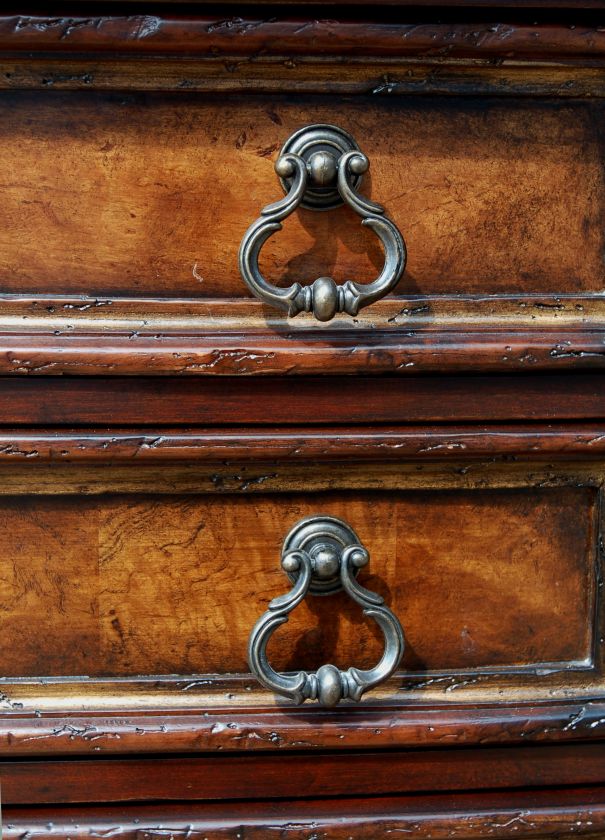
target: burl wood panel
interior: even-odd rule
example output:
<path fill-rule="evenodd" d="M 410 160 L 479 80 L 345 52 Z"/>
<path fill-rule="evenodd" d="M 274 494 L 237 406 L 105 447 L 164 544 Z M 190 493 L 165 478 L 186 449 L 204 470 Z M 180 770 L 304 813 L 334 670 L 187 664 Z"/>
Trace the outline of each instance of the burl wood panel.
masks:
<path fill-rule="evenodd" d="M 243 234 L 265 204 L 282 196 L 272 165 L 284 140 L 297 128 L 315 122 L 332 122 L 352 132 L 373 165 L 363 191 L 385 205 L 407 240 L 410 261 L 398 291 L 402 293 L 597 291 L 603 288 L 604 211 L 603 156 L 599 135 L 601 105 L 542 101 L 378 98 L 358 99 L 258 97 L 58 92 L 4 92 L 0 98 L 0 136 L 3 152 L 0 168 L 0 291 L 213 297 L 248 296 L 237 271 L 237 251 Z M 261 266 L 273 281 L 311 281 L 320 276 L 372 280 L 382 265 L 382 251 L 375 237 L 350 210 L 341 209 L 330 214 L 302 212 L 286 221 L 284 230 L 266 244 Z"/>
<path fill-rule="evenodd" d="M 1 660 L 3 676 L 52 675 L 124 675 L 247 671 L 245 652 L 249 631 L 270 600 L 290 585 L 278 566 L 279 551 L 286 532 L 302 516 L 323 512 L 347 518 L 372 553 L 371 569 L 362 576 L 369 587 L 383 593 L 404 624 L 408 643 L 403 667 L 412 671 L 465 669 L 480 666 L 516 666 L 549 661 L 586 662 L 590 657 L 594 592 L 595 492 L 584 487 L 551 490 L 460 492 L 297 494 L 255 497 L 204 497 L 138 496 L 5 498 L 0 505 L 0 614 L 2 618 Z M 326 599 L 308 599 L 270 642 L 270 652 L 278 668 L 315 667 L 330 660 L 341 666 L 373 664 L 382 650 L 377 632 L 350 601 L 341 595 Z"/>

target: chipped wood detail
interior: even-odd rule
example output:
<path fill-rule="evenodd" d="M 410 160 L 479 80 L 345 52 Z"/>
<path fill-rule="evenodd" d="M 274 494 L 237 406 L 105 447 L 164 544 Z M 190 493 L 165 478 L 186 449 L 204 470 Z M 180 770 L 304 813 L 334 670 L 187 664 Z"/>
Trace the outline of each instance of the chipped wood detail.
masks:
<path fill-rule="evenodd" d="M 605 342 L 603 329 L 515 332 L 430 331 L 394 331 L 378 340 L 373 332 L 342 334 L 332 341 L 328 334 L 287 336 L 217 335 L 146 335 L 135 330 L 129 337 L 106 332 L 81 337 L 67 332 L 51 337 L 43 335 L 0 336 L 0 375 L 34 376 L 83 375 L 271 376 L 322 375 L 384 373 L 406 376 L 427 373 L 468 372 L 490 373 L 531 371 L 603 370 L 605 366 Z"/>
<path fill-rule="evenodd" d="M 19 375 L 88 374 L 132 375 L 150 373 L 207 376 L 389 372 L 408 376 L 424 372 L 470 370 L 476 371 L 601 369 L 605 363 L 605 306 L 601 294 L 552 296 L 441 296 L 385 299 L 354 319 L 339 316 L 328 326 L 302 318 L 290 320 L 245 299 L 225 301 L 77 297 L 61 298 L 6 296 L 0 298 L 0 372 Z"/>
<path fill-rule="evenodd" d="M 411 460 L 424 462 L 478 459 L 539 461 L 555 458 L 559 460 L 596 460 L 605 454 L 605 423 L 559 424 L 540 425 L 500 425 L 496 427 L 458 426 L 438 427 L 432 426 L 366 427 L 362 430 L 345 427 L 327 427 L 320 430 L 304 427 L 260 429 L 255 427 L 175 429 L 116 429 L 112 431 L 0 429 L 0 465 L 18 462 L 30 465 L 52 463 L 188 463 L 207 462 L 219 465 L 226 460 L 236 464 L 252 461 L 284 463 L 304 463 L 309 459 L 324 461 L 339 459 L 406 462 Z"/>
<path fill-rule="evenodd" d="M 193 16 L 173 17 L 156 14 L 83 16 L 4 15 L 0 17 L 0 52 L 24 51 L 30 53 L 51 51 L 65 54 L 84 50 L 98 57 L 106 53 L 154 56 L 185 53 L 188 57 L 245 55 L 364 56 L 434 58 L 484 58 L 552 60 L 605 60 L 605 34 L 600 26 L 571 27 L 563 24 L 483 23 L 408 23 L 323 19 L 290 19 L 226 16 Z"/>
<path fill-rule="evenodd" d="M 557 97 L 561 99 L 588 98 L 601 99 L 605 98 L 605 80 L 601 66 L 593 67 L 590 59 L 578 65 L 564 61 L 557 63 L 526 60 L 516 61 L 457 59 L 430 61 L 414 59 L 371 60 L 367 58 L 351 58 L 347 64 L 337 56 L 332 60 L 319 57 L 314 60 L 292 57 L 255 57 L 189 60 L 185 65 L 181 58 L 146 59 L 137 61 L 112 58 L 87 60 L 66 57 L 33 59 L 18 53 L 6 57 L 0 56 L 0 90 L 83 91 L 145 91 L 150 92 L 254 94 L 329 94 L 378 98 L 435 95 L 439 96 L 512 97 Z"/>
<path fill-rule="evenodd" d="M 431 709 L 410 707 L 409 700 L 392 698 L 387 709 L 377 709 L 375 703 L 365 704 L 362 712 L 330 713 L 316 710 L 312 712 L 316 726 L 309 727 L 309 709 L 303 713 L 232 704 L 229 710 L 214 708 L 210 701 L 204 705 L 200 692 L 206 691 L 207 698 L 216 679 L 182 682 L 179 688 L 194 691 L 200 709 L 145 712 L 140 710 L 91 712 L 65 715 L 43 711 L 27 715 L 21 701 L 13 700 L 11 713 L 0 716 L 0 756 L 113 754 L 128 753 L 252 751 L 344 749 L 416 748 L 430 746 L 458 746 L 558 742 L 605 739 L 605 704 L 601 701 L 516 705 L 510 702 L 476 705 L 471 702 L 450 709 L 444 704 Z M 164 695 L 164 702 L 174 707 L 176 692 Z M 215 684 L 215 689 L 225 703 L 224 692 Z M 6 696 L 1 705 L 9 708 Z"/>
<path fill-rule="evenodd" d="M 302 313 L 294 319 L 253 299 L 190 297 L 186 298 L 71 295 L 54 296 L 46 294 L 28 295 L 21 293 L 0 295 L 0 333 L 7 336 L 24 333 L 37 335 L 69 333 L 76 335 L 105 334 L 130 336 L 133 332 L 140 335 L 232 334 L 243 328 L 252 335 L 308 336 L 309 332 L 318 337 L 361 336 L 370 331 L 379 333 L 410 332 L 419 328 L 425 331 L 461 332 L 466 329 L 476 332 L 523 332 L 597 330 L 605 328 L 605 302 L 601 293 L 515 294 L 468 294 L 459 292 L 434 295 L 394 295 L 373 303 L 371 309 L 362 310 L 354 319 L 339 313 L 329 324 L 318 322 L 310 315 Z"/>
<path fill-rule="evenodd" d="M 370 837 L 410 834 L 423 840 L 483 840 L 488 837 L 497 840 L 515 837 L 558 838 L 562 836 L 601 838 L 605 827 L 605 791 L 600 787 L 573 790 L 563 789 L 508 792 L 473 793 L 395 797 L 374 797 L 369 801 L 357 798 L 282 801 L 272 802 L 189 803 L 75 808 L 56 806 L 4 808 L 3 836 L 9 840 L 20 840 L 24 838 L 58 840 L 111 837 L 121 840 L 150 840 L 158 836 L 207 840 L 211 837 L 239 840 L 243 834 L 251 840 L 265 840 L 268 835 L 285 835 L 293 840 L 364 840 Z"/>

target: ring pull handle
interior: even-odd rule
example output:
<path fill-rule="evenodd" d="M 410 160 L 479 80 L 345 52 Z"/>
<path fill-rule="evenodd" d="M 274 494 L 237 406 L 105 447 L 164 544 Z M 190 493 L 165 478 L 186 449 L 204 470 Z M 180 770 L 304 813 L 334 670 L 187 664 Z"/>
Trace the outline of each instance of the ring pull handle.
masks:
<path fill-rule="evenodd" d="M 291 318 L 302 312 L 311 312 L 318 321 L 330 321 L 338 311 L 356 316 L 360 309 L 381 298 L 395 288 L 404 271 L 406 260 L 406 247 L 398 228 L 385 214 L 384 208 L 357 193 L 363 174 L 369 169 L 369 161 L 348 133 L 334 126 L 321 124 L 306 127 L 292 135 L 283 148 L 274 167 L 287 194 L 284 198 L 263 208 L 260 217 L 250 227 L 244 236 L 239 250 L 239 268 L 244 281 L 256 297 L 262 301 L 285 311 Z M 365 284 L 347 280 L 341 287 L 330 277 L 320 277 L 307 286 L 297 282 L 286 288 L 280 288 L 268 282 L 259 270 L 259 257 L 262 247 L 272 234 L 282 229 L 282 221 L 300 207 L 317 210 L 327 210 L 345 203 L 362 217 L 362 225 L 369 227 L 380 238 L 385 254 L 384 269 L 374 281 Z"/>
<path fill-rule="evenodd" d="M 303 519 L 295 525 L 284 541 L 281 565 L 294 584 L 291 591 L 270 601 L 268 609 L 255 625 L 249 638 L 248 657 L 250 669 L 265 687 L 300 704 L 308 699 L 318 700 L 321 705 L 329 707 L 337 705 L 342 698 L 359 701 L 365 692 L 388 679 L 398 666 L 404 651 L 404 637 L 401 624 L 391 610 L 387 608 L 382 597 L 362 587 L 356 580 L 357 572 L 369 562 L 369 554 L 348 524 L 336 518 L 327 516 L 314 516 Z M 270 637 L 277 628 L 288 621 L 289 614 L 308 594 L 327 595 L 343 589 L 362 608 L 364 615 L 375 620 L 383 633 L 385 646 L 382 658 L 372 669 L 364 670 L 352 667 L 344 672 L 331 664 L 322 665 L 316 672 L 278 673 L 269 663 L 266 650 Z"/>

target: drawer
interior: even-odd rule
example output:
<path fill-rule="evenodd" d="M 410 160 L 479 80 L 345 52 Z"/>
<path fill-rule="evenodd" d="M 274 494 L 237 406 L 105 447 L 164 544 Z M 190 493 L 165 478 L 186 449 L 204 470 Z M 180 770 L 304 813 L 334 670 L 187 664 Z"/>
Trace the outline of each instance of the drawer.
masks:
<path fill-rule="evenodd" d="M 404 21 L 394 13 L 370 25 L 347 15 L 342 20 L 298 22 L 285 14 L 275 19 L 156 16 L 116 15 L 94 18 L 0 17 L 0 100 L 6 153 L 0 165 L 0 187 L 5 220 L 0 238 L 0 374 L 92 374 L 246 375 L 387 373 L 409 377 L 424 372 L 600 369 L 603 364 L 603 80 L 604 34 L 589 16 L 581 28 L 559 21 L 489 23 Z M 356 303 L 324 324 L 307 311 L 290 318 L 263 295 L 258 301 L 238 268 L 239 247 L 261 210 L 285 196 L 274 169 L 282 149 L 302 128 L 329 123 L 348 133 L 371 162 L 358 194 L 381 204 L 406 241 L 408 259 L 402 276 L 385 285 L 383 298 L 358 311 Z M 297 282 L 309 289 L 318 278 L 331 277 L 343 290 L 347 281 L 368 285 L 383 272 L 383 247 L 363 208 L 357 214 L 347 206 L 319 212 L 299 207 L 266 239 L 258 256 L 258 269 L 279 291 Z M 337 309 L 336 288 L 323 282 L 323 293 Z"/>
<path fill-rule="evenodd" d="M 408 243 L 407 273 L 395 291 L 404 301 L 409 296 L 586 294 L 600 291 L 603 284 L 603 170 L 600 129 L 603 118 L 602 102 L 562 102 L 556 100 L 384 97 L 338 99 L 324 96 L 230 95 L 228 106 L 218 97 L 201 94 L 5 91 L 0 94 L 0 109 L 6 116 L 4 156 L 0 173 L 7 224 L 1 236 L 0 282 L 5 293 L 93 295 L 101 314 L 111 316 L 109 297 L 212 299 L 252 298 L 238 271 L 238 249 L 245 232 L 264 206 L 284 195 L 273 166 L 289 136 L 306 125 L 332 123 L 351 133 L 371 163 L 360 190 L 386 207 Z M 337 280 L 356 279 L 363 283 L 377 275 L 384 261 L 380 241 L 347 207 L 321 212 L 302 209 L 284 221 L 284 229 L 265 243 L 259 266 L 273 280 L 309 282 L 328 273 Z M 412 325 L 422 313 L 399 316 Z"/>
<path fill-rule="evenodd" d="M 301 450 L 301 462 L 262 452 L 268 433 L 258 430 L 246 440 L 247 458 L 217 462 L 206 447 L 228 445 L 228 432 L 184 433 L 158 432 L 136 443 L 145 456 L 133 459 L 132 439 L 109 432 L 54 433 L 12 432 L 13 444 L 1 446 L 3 666 L 0 746 L 9 756 L 263 750 L 417 748 L 598 739 L 604 730 L 600 538 L 603 430 L 593 426 L 425 430 L 414 440 L 413 429 L 367 429 L 349 442 L 350 452 L 320 451 L 310 438 L 285 435 L 284 444 Z M 305 517 L 334 516 L 349 524 L 371 557 L 358 582 L 381 597 L 403 626 L 407 646 L 397 672 L 356 704 L 346 699 L 332 712 L 310 702 L 301 707 L 261 686 L 246 661 L 249 635 L 271 600 L 293 588 L 279 562 L 287 533 Z M 308 594 L 268 643 L 269 662 L 278 673 L 314 672 L 328 662 L 342 669 L 374 667 L 386 645 L 372 617 L 343 592 L 323 597 Z"/>

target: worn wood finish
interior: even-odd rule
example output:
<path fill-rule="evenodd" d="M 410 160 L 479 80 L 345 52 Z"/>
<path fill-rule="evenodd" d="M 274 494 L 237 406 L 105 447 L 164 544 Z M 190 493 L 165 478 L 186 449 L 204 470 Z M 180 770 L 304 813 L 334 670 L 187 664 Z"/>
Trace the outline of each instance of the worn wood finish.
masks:
<path fill-rule="evenodd" d="M 172 335 L 142 333 L 136 330 L 127 336 L 108 332 L 76 336 L 68 331 L 47 335 L 0 335 L 0 375 L 158 375 L 217 376 L 350 374 L 375 372 L 402 375 L 467 371 L 486 372 L 601 370 L 605 367 L 605 347 L 602 328 L 592 328 L 550 331 L 490 331 L 473 332 L 469 330 L 433 331 L 394 329 L 378 338 L 374 332 L 363 332 L 281 335 L 270 333 L 247 335 L 223 333 Z"/>
<path fill-rule="evenodd" d="M 321 512 L 347 519 L 376 558 L 364 580 L 369 588 L 383 594 L 406 628 L 407 647 L 402 666 L 406 672 L 461 671 L 478 667 L 532 668 L 544 662 L 585 669 L 592 663 L 594 627 L 595 493 L 590 488 L 409 495 L 353 494 L 307 498 L 303 496 L 257 497 L 253 509 L 247 499 L 235 497 L 63 498 L 5 498 L 0 508 L 0 545 L 6 568 L 2 581 L 0 604 L 5 632 L 2 656 L 4 677 L 44 676 L 226 673 L 247 671 L 245 639 L 270 599 L 291 587 L 279 566 L 280 547 L 288 530 L 303 516 Z M 278 669 L 314 668 L 325 662 L 368 667 L 380 658 L 383 638 L 344 595 L 326 599 L 307 599 L 269 644 L 269 653 Z"/>
<path fill-rule="evenodd" d="M 375 837 L 403 831 L 420 837 L 599 836 L 605 833 L 605 618 L 602 597 L 605 390 L 598 370 L 605 359 L 603 117 L 605 38 L 592 0 L 573 12 L 497 11 L 492 1 L 480 12 L 423 9 L 424 0 L 413 10 L 334 9 L 341 21 L 318 20 L 318 7 L 271 11 L 165 6 L 72 4 L 69 14 L 0 16 L 0 107 L 2 130 L 0 265 L 0 650 L 0 781 L 10 837 L 123 835 Z M 385 204 L 407 239 L 411 259 L 397 293 L 355 319 L 340 318 L 320 328 L 307 317 L 291 322 L 251 300 L 235 269 L 238 241 L 262 205 L 281 195 L 271 165 L 289 132 L 313 120 L 349 127 L 373 162 L 364 193 Z M 271 598 L 289 586 L 277 563 L 283 535 L 303 514 L 330 512 L 350 521 L 373 556 L 361 579 L 385 597 L 404 623 L 408 644 L 402 670 L 358 706 L 295 709 L 263 690 L 246 670 L 245 647 L 250 628 Z M 382 252 L 357 220 L 300 213 L 267 247 L 262 267 L 271 278 L 308 281 L 322 274 L 364 280 L 377 275 Z M 382 650 L 377 632 L 341 597 L 307 600 L 270 646 L 278 669 L 374 663 Z"/>
<path fill-rule="evenodd" d="M 65 53 L 86 51 L 90 55 L 113 53 L 137 55 L 182 54 L 192 57 L 226 55 L 288 55 L 321 56 L 325 55 L 442 58 L 447 57 L 560 60 L 605 59 L 605 34 L 600 26 L 571 27 L 562 24 L 482 23 L 416 21 L 412 23 L 282 17 L 197 16 L 137 15 L 50 16 L 34 15 L 0 15 L 0 52 Z"/>
<path fill-rule="evenodd" d="M 601 293 L 559 293 L 553 294 L 490 295 L 453 293 L 434 296 L 388 296 L 361 310 L 355 318 L 338 314 L 331 322 L 322 323 L 304 312 L 292 320 L 285 313 L 250 298 L 207 299 L 202 297 L 181 298 L 68 295 L 1 294 L 0 327 L 1 335 L 54 336 L 58 338 L 64 335 L 142 337 L 225 335 L 241 335 L 243 330 L 253 336 L 271 335 L 285 337 L 345 339 L 357 344 L 373 334 L 380 341 L 388 334 L 409 336 L 419 330 L 428 333 L 485 333 L 506 332 L 513 336 L 518 333 L 534 334 L 537 339 L 541 333 L 579 334 L 602 329 L 605 325 L 605 303 Z"/>
<path fill-rule="evenodd" d="M 251 497 L 276 492 L 322 493 L 326 491 L 373 490 L 393 491 L 406 490 L 467 490 L 584 487 L 599 489 L 605 480 L 603 465 L 591 459 L 519 459 L 515 455 L 477 459 L 449 459 L 369 462 L 365 460 L 346 462 L 314 460 L 291 464 L 280 461 L 181 463 L 106 463 L 100 468 L 100 463 L 40 463 L 33 470 L 31 460 L 19 456 L 12 462 L 3 462 L 0 496 L 29 495 L 45 496 L 98 495 L 121 493 L 149 495 L 150 487 L 156 493 L 187 496 L 240 494 Z"/>
<path fill-rule="evenodd" d="M 455 423 L 478 422 L 589 420 L 605 418 L 605 393 L 602 376 L 578 373 L 571 379 L 561 375 L 537 376 L 529 373 L 524 376 L 458 376 L 403 379 L 399 377 L 300 377 L 287 386 L 276 377 L 209 377 L 205 379 L 157 377 L 0 377 L 0 416 L 5 427 L 27 425 L 110 427 L 207 424 L 214 425 L 255 424 L 306 425 L 310 428 L 334 424 L 387 423 Z"/>
<path fill-rule="evenodd" d="M 134 331 L 130 336 L 103 334 L 76 336 L 68 332 L 54 337 L 43 335 L 0 336 L 0 375 L 169 375 L 202 376 L 299 375 L 388 373 L 402 376 L 426 373 L 493 372 L 591 370 L 605 369 L 605 346 L 602 329 L 547 332 L 528 331 L 510 332 L 423 332 L 394 330 L 377 340 L 375 333 L 324 334 L 319 336 L 298 334 L 293 338 L 266 333 L 262 335 L 144 335 Z"/>
<path fill-rule="evenodd" d="M 292 753 L 230 756 L 133 759 L 76 760 L 0 762 L 4 805 L 39 804 L 63 804 L 89 802 L 92 789 L 97 802 L 121 802 L 274 798 L 308 798 L 337 795 L 343 791 L 358 796 L 429 791 L 492 790 L 504 788 L 602 784 L 605 774 L 605 750 L 600 743 L 568 746 L 542 746 L 449 750 L 323 754 L 321 758 L 322 772 L 317 772 L 318 756 Z"/>
<path fill-rule="evenodd" d="M 601 740 L 605 738 L 605 703 L 592 701 L 556 702 L 537 704 L 469 702 L 447 705 L 444 698 L 433 706 L 411 704 L 408 697 L 389 697 L 387 707 L 379 708 L 375 698 L 368 699 L 360 709 L 314 710 L 310 727 L 309 709 L 248 708 L 226 698 L 224 687 L 239 691 L 235 684 L 218 686 L 216 681 L 207 679 L 183 681 L 179 687 L 182 701 L 184 686 L 193 693 L 200 707 L 175 710 L 177 692 L 166 689 L 162 702 L 173 709 L 159 712 L 132 710 L 63 713 L 37 710 L 34 716 L 24 708 L 34 704 L 13 686 L 5 687 L 0 702 L 4 711 L 0 720 L 0 754 L 6 757 L 113 754 L 287 751 L 304 749 L 308 751 L 441 747 L 548 742 L 566 743 L 581 740 Z M 213 703 L 210 691 L 213 687 L 220 696 Z M 82 703 L 84 686 L 80 685 L 78 702 Z M 246 692 L 249 702 L 253 687 L 251 681 Z M 7 692 L 21 699 L 12 699 Z M 156 707 L 163 704 L 156 698 Z"/>
<path fill-rule="evenodd" d="M 477 426 L 369 426 L 359 429 L 343 426 L 318 429 L 299 427 L 178 428 L 93 430 L 85 429 L 46 430 L 0 429 L 0 464 L 92 463 L 159 464 L 208 462 L 217 464 L 226 460 L 240 464 L 251 461 L 299 462 L 340 460 L 427 461 L 482 459 L 541 461 L 547 459 L 594 460 L 605 453 L 605 423 L 562 424 Z"/>
<path fill-rule="evenodd" d="M 0 88 L 181 90 L 271 92 L 285 91 L 381 95 L 385 93 L 505 95 L 605 96 L 605 82 L 600 71 L 603 61 L 603 40 L 598 21 L 587 19 L 583 27 L 526 16 L 525 21 L 495 12 L 485 20 L 441 20 L 435 25 L 433 15 L 417 10 L 403 23 L 397 20 L 323 20 L 308 13 L 299 19 L 229 15 L 179 18 L 165 13 L 122 16 L 99 15 L 98 6 L 93 16 L 60 16 L 25 15 L 5 16 L 1 19 L 3 55 L 0 59 Z M 601 8 L 599 0 L 585 0 L 581 8 Z"/>
<path fill-rule="evenodd" d="M 49 298 L 6 295 L 0 298 L 0 372 L 19 375 L 98 374 L 171 374 L 200 376 L 389 373 L 408 376 L 431 372 L 602 369 L 604 363 L 605 304 L 600 294 L 483 297 L 471 295 L 402 298 L 389 296 L 353 318 L 343 316 L 321 326 L 312 317 L 286 318 L 284 314 L 247 300 L 159 299 L 72 297 Z"/>
<path fill-rule="evenodd" d="M 230 98 L 229 110 L 217 98 L 193 96 L 5 93 L 0 96 L 3 148 L 0 183 L 5 223 L 0 231 L 0 289 L 17 293 L 215 297 L 250 297 L 237 269 L 237 252 L 244 233 L 264 205 L 282 196 L 272 164 L 284 140 L 305 123 L 332 122 L 351 130 L 373 162 L 366 191 L 385 205 L 407 240 L 410 258 L 398 290 L 402 295 L 468 293 L 576 293 L 601 290 L 604 281 L 603 170 L 599 123 L 603 120 L 600 106 L 581 103 L 486 103 L 480 108 L 473 99 L 421 102 L 403 99 L 341 102 L 323 98 Z M 342 208 L 329 214 L 303 211 L 288 219 L 282 232 L 268 241 L 261 256 L 261 269 L 283 282 L 308 281 L 327 274 L 366 281 L 378 275 L 383 259 L 379 242 L 352 211 Z M 123 354 L 135 352 L 139 339 L 124 343 Z M 587 339 L 583 352 L 603 351 Z M 504 357 L 506 342 L 497 341 L 498 355 Z M 59 158 L 52 151 L 56 143 L 62 148 Z M 552 336 L 547 353 L 558 343 Z"/>
<path fill-rule="evenodd" d="M 263 58 L 255 56 L 183 61 L 180 57 L 133 61 L 129 59 L 83 59 L 63 57 L 33 59 L 18 53 L 0 59 L 0 90 L 160 91 L 217 93 L 222 94 L 326 94 L 377 98 L 404 95 L 426 95 L 492 97 L 556 97 L 564 100 L 585 97 L 600 99 L 605 98 L 605 77 L 601 66 L 593 67 L 590 58 L 577 67 L 566 62 L 502 61 L 497 58 L 475 62 L 472 58 L 428 61 L 411 58 L 406 60 L 353 58 L 346 64 L 336 56 L 332 60 L 319 57 L 314 61 L 293 58 L 289 56 Z"/>
<path fill-rule="evenodd" d="M 284 832 L 293 840 L 308 840 L 310 832 L 320 840 L 365 840 L 394 833 L 408 833 L 424 840 L 458 838 L 462 840 L 504 839 L 511 837 L 560 837 L 569 834 L 594 838 L 601 836 L 605 826 L 605 791 L 601 786 L 574 790 L 565 789 L 455 794 L 426 796 L 375 797 L 370 800 L 341 798 L 332 800 L 210 803 L 190 803 L 82 808 L 45 806 L 35 808 L 11 807 L 4 809 L 3 836 L 9 840 L 20 840 L 25 835 L 35 839 L 63 840 L 107 836 L 136 840 L 147 840 L 165 834 L 175 837 L 240 839 L 243 831 L 249 840 L 265 840 L 268 834 Z"/>

